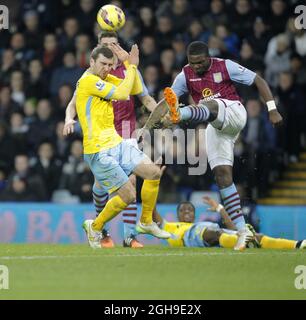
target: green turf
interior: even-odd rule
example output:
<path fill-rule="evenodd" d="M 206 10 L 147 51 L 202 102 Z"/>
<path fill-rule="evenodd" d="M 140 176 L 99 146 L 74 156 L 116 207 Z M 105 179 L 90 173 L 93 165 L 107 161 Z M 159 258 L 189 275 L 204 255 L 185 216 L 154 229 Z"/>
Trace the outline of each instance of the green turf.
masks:
<path fill-rule="evenodd" d="M 306 265 L 306 251 L 278 251 L 254 249 L 242 253 L 224 249 L 200 249 L 157 247 L 148 247 L 136 250 L 118 247 L 113 249 L 93 250 L 85 245 L 22 245 L 0 244 L 0 265 L 5 265 L 9 267 L 10 290 L 0 290 L 0 299 L 306 299 L 306 290 L 297 290 L 294 286 L 294 280 L 296 276 L 294 270 L 297 265 Z"/>

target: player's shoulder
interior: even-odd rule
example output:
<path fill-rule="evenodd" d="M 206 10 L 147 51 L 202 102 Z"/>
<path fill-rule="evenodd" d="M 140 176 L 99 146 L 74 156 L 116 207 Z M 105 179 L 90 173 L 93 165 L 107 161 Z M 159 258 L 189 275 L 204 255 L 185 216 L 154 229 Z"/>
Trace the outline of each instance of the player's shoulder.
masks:
<path fill-rule="evenodd" d="M 114 81 L 115 80 L 123 80 L 121 79 L 115 75 L 111 74 L 108 74 L 105 79 L 105 81 L 110 82 Z"/>
<path fill-rule="evenodd" d="M 84 81 L 96 80 L 100 80 L 102 79 L 98 76 L 88 71 L 85 71 L 81 78 Z"/>
<path fill-rule="evenodd" d="M 212 65 L 215 64 L 220 64 L 227 63 L 225 62 L 229 59 L 226 59 L 213 57 L 211 58 L 212 64 Z"/>
<path fill-rule="evenodd" d="M 232 59 L 227 59 L 226 58 L 225 63 L 227 70 L 231 71 L 235 71 L 244 72 L 246 69 L 247 68 L 239 64 L 239 62 L 231 60 Z"/>
<path fill-rule="evenodd" d="M 232 71 L 232 70 L 237 68 L 238 64 L 232 60 L 231 59 L 213 58 L 212 63 L 211 69 L 214 70 L 222 66 L 223 69 L 225 67 L 227 71 Z"/>
<path fill-rule="evenodd" d="M 80 87 L 85 89 L 94 85 L 95 85 L 98 90 L 100 91 L 104 88 L 106 84 L 104 80 L 103 80 L 98 76 L 88 72 L 88 73 L 85 72 L 78 82 L 78 86 L 80 89 Z"/>
<path fill-rule="evenodd" d="M 223 60 L 223 63 L 226 59 L 227 61 L 227 59 L 216 57 L 211 57 L 211 60 L 217 62 L 222 62 Z"/>
<path fill-rule="evenodd" d="M 177 75 L 185 74 L 187 72 L 192 70 L 192 69 L 189 64 L 189 63 L 185 65 L 182 67 L 182 71 Z"/>
<path fill-rule="evenodd" d="M 96 82 L 102 79 L 97 76 L 87 71 L 85 71 L 81 77 L 78 82 L 79 82 L 79 85 L 85 85 L 89 83 L 90 82 Z"/>

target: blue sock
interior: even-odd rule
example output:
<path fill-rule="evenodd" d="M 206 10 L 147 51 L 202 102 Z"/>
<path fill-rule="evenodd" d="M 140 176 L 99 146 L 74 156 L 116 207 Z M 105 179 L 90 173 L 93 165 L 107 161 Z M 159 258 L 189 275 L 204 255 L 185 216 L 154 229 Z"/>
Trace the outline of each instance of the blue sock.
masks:
<path fill-rule="evenodd" d="M 243 215 L 241 209 L 240 197 L 238 193 L 234 183 L 232 185 L 226 188 L 220 190 L 221 197 L 223 201 L 225 210 L 226 210 L 231 219 L 236 226 L 238 231 L 245 228 L 245 220 Z"/>
<path fill-rule="evenodd" d="M 180 109 L 181 120 L 188 120 L 196 122 L 203 122 L 207 121 L 210 115 L 210 112 L 208 108 L 204 105 L 201 105 L 197 106 L 187 106 Z"/>
<path fill-rule="evenodd" d="M 137 233 L 135 229 L 137 220 L 137 205 L 136 201 L 128 205 L 122 213 L 122 216 L 124 228 L 124 239 L 125 239 L 132 236 L 136 236 Z"/>

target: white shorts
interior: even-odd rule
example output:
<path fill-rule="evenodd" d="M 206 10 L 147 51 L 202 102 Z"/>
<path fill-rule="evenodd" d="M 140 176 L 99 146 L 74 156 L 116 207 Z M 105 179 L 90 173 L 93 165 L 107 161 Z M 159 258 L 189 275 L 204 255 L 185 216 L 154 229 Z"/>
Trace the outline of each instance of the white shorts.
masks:
<path fill-rule="evenodd" d="M 226 165 L 233 166 L 234 156 L 233 152 L 234 144 L 238 137 L 240 132 L 245 126 L 247 119 L 247 114 L 245 109 L 241 102 L 223 99 L 216 99 L 219 105 L 218 119 L 209 124 L 206 130 L 206 147 L 209 164 L 212 170 L 215 166 Z M 219 123 L 223 123 L 222 127 Z"/>

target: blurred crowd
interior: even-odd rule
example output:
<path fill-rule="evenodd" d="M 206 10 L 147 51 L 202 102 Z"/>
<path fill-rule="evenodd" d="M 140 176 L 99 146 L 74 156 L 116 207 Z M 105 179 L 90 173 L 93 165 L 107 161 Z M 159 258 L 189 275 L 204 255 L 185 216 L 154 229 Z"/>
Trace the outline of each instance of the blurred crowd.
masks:
<path fill-rule="evenodd" d="M 52 201 L 55 190 L 65 189 L 82 201 L 91 201 L 92 174 L 82 160 L 82 144 L 80 131 L 67 139 L 62 134 L 66 107 L 72 96 L 76 82 L 89 65 L 90 53 L 96 44 L 100 28 L 96 22 L 96 13 L 101 6 L 107 3 L 119 5 L 126 13 L 127 19 L 125 26 L 119 33 L 121 45 L 128 50 L 133 43 L 138 43 L 140 50 L 140 69 L 150 94 L 158 101 L 163 88 L 170 85 L 177 74 L 186 63 L 186 47 L 191 41 L 200 40 L 208 43 L 211 56 L 231 59 L 255 71 L 267 80 L 276 98 L 278 107 L 285 120 L 285 126 L 276 130 L 270 126 L 266 110 L 253 87 L 237 86 L 248 112 L 248 122 L 235 147 L 235 180 L 248 198 L 253 200 L 266 194 L 269 184 L 279 177 L 281 170 L 290 162 L 297 161 L 298 153 L 305 147 L 306 115 L 306 32 L 295 27 L 294 7 L 305 1 L 207 0 L 131 1 L 60 0 L 12 0 L 3 2 L 10 10 L 9 30 L 1 30 L 0 45 L 0 201 Z M 216 190 L 210 171 L 204 176 L 188 176 L 185 165 L 175 164 L 168 167 L 161 188 L 160 202 L 176 201 L 188 197 L 193 190 Z M 148 115 L 142 106 L 137 104 L 137 115 L 139 128 L 145 123 Z M 181 100 L 187 104 L 191 99 L 186 96 Z"/>

